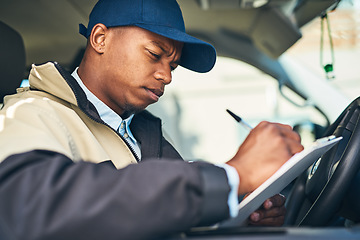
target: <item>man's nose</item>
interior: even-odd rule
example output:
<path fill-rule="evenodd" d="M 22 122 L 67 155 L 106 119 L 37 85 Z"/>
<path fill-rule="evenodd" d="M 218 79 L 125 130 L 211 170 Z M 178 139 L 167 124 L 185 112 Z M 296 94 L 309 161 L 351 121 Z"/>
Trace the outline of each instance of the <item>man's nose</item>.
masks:
<path fill-rule="evenodd" d="M 157 80 L 161 81 L 166 85 L 170 84 L 172 80 L 171 67 L 172 66 L 168 65 L 162 64 L 155 73 L 155 75 L 154 75 Z"/>

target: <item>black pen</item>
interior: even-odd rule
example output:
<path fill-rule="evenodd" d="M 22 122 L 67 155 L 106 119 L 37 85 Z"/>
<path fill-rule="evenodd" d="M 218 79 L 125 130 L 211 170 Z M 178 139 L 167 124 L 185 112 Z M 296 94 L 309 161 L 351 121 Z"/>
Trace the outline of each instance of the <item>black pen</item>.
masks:
<path fill-rule="evenodd" d="M 247 123 L 243 120 L 242 119 L 242 118 L 238 116 L 228 109 L 225 110 L 238 122 L 244 127 L 248 130 L 251 131 L 253 128 Z"/>

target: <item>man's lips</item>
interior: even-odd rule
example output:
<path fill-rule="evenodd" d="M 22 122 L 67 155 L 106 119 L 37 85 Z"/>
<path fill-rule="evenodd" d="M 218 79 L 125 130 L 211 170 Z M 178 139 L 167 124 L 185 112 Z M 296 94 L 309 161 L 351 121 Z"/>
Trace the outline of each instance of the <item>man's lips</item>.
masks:
<path fill-rule="evenodd" d="M 164 91 L 160 89 L 147 89 L 152 92 L 159 97 L 159 98 L 163 95 Z"/>
<path fill-rule="evenodd" d="M 156 101 L 164 94 L 164 91 L 160 89 L 157 89 L 145 88 L 149 93 L 151 98 Z"/>

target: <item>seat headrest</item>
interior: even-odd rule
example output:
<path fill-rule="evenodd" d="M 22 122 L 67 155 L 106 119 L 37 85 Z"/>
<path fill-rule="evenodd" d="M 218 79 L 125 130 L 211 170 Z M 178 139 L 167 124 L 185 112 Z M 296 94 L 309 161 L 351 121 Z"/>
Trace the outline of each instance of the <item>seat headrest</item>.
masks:
<path fill-rule="evenodd" d="M 16 92 L 16 88 L 20 86 L 24 74 L 26 61 L 25 54 L 25 49 L 24 45 L 23 40 L 20 34 L 12 28 L 1 21 L 0 22 L 0 85 L 0 104 L 3 100 L 3 97 L 8 94 L 12 94 Z"/>

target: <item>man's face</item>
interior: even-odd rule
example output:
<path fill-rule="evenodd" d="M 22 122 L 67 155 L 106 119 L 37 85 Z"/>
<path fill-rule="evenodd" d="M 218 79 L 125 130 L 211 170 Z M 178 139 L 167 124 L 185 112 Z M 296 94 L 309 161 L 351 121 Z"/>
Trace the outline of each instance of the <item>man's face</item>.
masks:
<path fill-rule="evenodd" d="M 181 56 L 181 52 L 183 44 L 153 33 L 138 27 L 128 26 L 130 27 L 122 27 L 110 28 L 105 41 L 106 49 L 103 54 L 100 65 L 103 71 L 96 95 L 106 104 L 121 116 L 126 117 L 130 114 L 144 109 L 149 105 L 156 102 L 163 95 L 165 86 L 172 81 L 171 71 L 177 67 Z"/>

